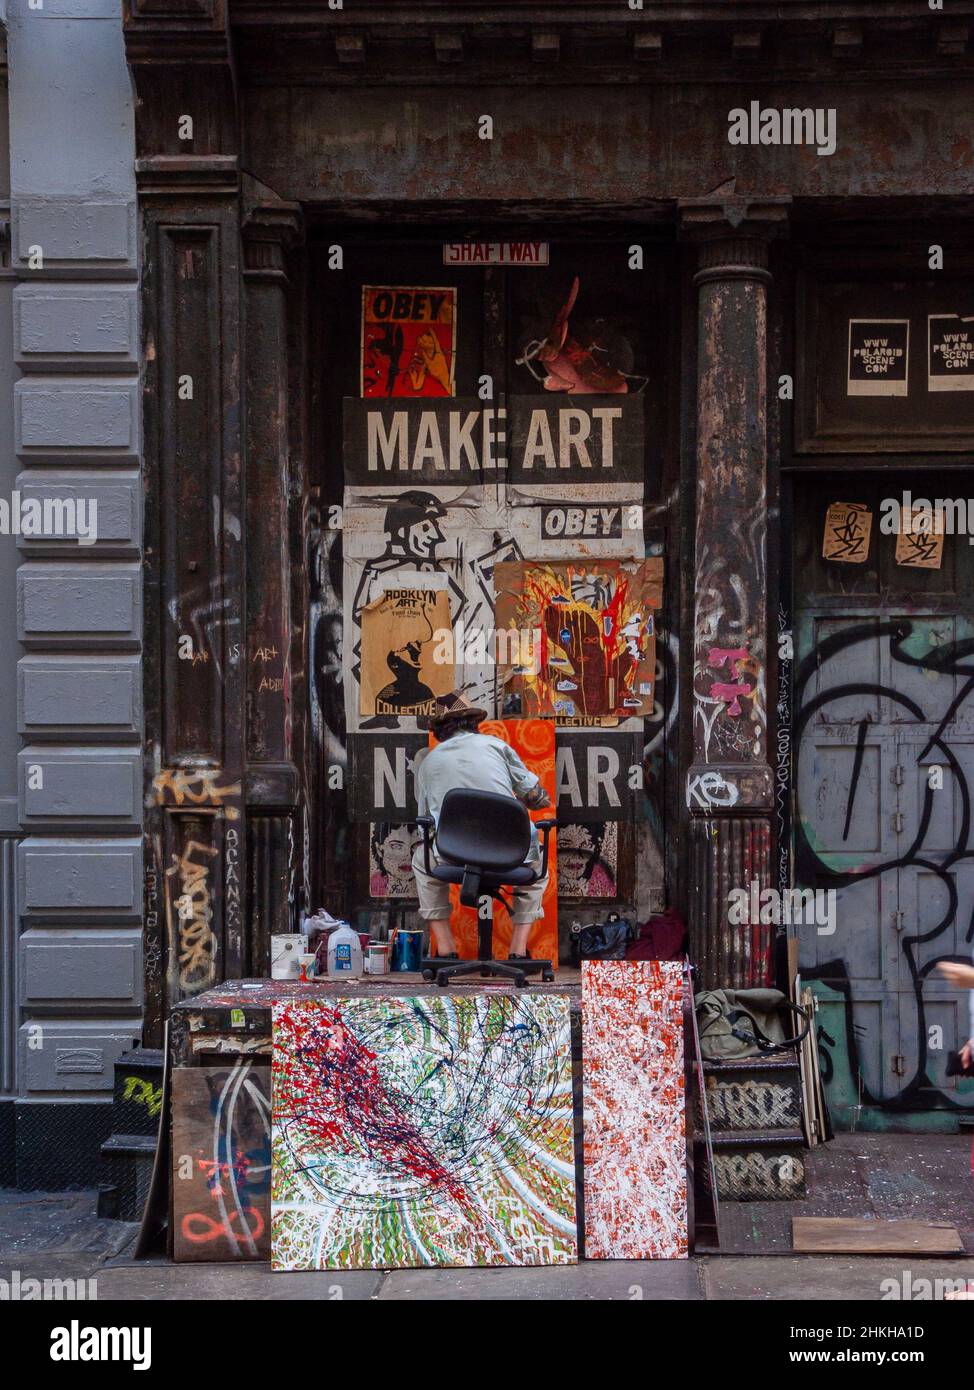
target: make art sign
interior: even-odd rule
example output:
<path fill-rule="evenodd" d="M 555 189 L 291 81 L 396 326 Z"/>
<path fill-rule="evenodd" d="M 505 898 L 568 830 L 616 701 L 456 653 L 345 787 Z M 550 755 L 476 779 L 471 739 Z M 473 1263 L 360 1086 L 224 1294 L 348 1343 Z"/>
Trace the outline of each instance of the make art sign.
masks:
<path fill-rule="evenodd" d="M 477 397 L 418 402 L 346 399 L 344 403 L 344 454 L 346 486 L 363 486 L 401 482 L 436 484 L 495 481 L 502 477 L 514 483 L 641 483 L 643 474 L 643 405 L 640 399 L 594 397 L 565 404 L 531 397 L 513 398 L 508 406 L 487 406 Z"/>
<path fill-rule="evenodd" d="M 545 242 L 523 241 L 484 242 L 470 241 L 443 244 L 443 262 L 445 266 L 489 265 L 494 266 L 547 266 L 549 262 L 549 244 Z"/>

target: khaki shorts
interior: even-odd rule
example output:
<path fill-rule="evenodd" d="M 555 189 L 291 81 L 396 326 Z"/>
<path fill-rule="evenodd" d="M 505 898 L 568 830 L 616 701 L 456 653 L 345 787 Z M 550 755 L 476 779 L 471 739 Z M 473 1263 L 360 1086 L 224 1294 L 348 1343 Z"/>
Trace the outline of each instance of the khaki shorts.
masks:
<path fill-rule="evenodd" d="M 412 862 L 416 883 L 420 918 L 425 921 L 448 920 L 451 916 L 450 885 L 434 878 L 425 871 L 424 847 L 421 843 L 414 851 Z M 542 899 L 549 877 L 547 872 L 543 878 L 528 886 L 518 886 L 505 891 L 512 904 L 511 920 L 514 926 L 530 925 L 543 917 Z M 536 870 L 540 869 L 542 860 L 540 847 L 535 843 L 525 862 Z M 431 866 L 441 863 L 434 846 L 429 853 Z"/>

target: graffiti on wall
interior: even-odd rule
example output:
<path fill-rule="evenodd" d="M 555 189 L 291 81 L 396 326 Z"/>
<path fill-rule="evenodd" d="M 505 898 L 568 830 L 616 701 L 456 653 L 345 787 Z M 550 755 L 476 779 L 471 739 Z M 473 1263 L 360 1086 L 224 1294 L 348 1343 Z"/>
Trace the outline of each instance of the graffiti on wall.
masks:
<path fill-rule="evenodd" d="M 861 1105 L 906 1110 L 928 1107 L 932 1091 L 943 1108 L 965 1108 L 963 1099 L 938 1085 L 930 1039 L 936 1025 L 927 988 L 941 960 L 970 959 L 957 951 L 974 942 L 974 903 L 960 885 L 963 867 L 974 858 L 971 815 L 970 753 L 973 743 L 968 702 L 974 691 L 974 638 L 949 636 L 952 620 L 894 618 L 853 623 L 829 632 L 802 661 L 796 678 L 794 739 L 798 793 L 794 831 L 796 880 L 803 884 L 825 885 L 838 890 L 878 880 L 883 901 L 899 904 L 881 976 L 892 991 L 903 980 L 910 1015 L 899 1019 L 901 1057 L 883 1056 L 883 1083 L 872 1086 L 864 1079 L 863 1053 L 869 1030 L 877 1027 L 867 999 L 858 1000 L 856 980 L 866 972 L 851 957 L 853 941 L 847 934 L 843 953 L 802 971 L 805 978 L 823 981 L 845 999 L 846 1023 L 842 1040 L 831 1037 L 831 1052 L 844 1045 L 843 1070 L 853 1079 Z M 828 790 L 813 730 L 844 722 L 852 775 L 843 777 L 826 815 L 820 809 Z M 860 914 L 849 913 L 845 930 L 851 932 L 864 925 Z M 889 765 L 882 764 L 882 729 L 892 730 L 887 740 Z M 889 671 L 888 678 L 870 678 L 875 671 Z M 933 907 L 932 920 L 920 921 Z M 873 848 L 860 849 L 865 837 Z"/>

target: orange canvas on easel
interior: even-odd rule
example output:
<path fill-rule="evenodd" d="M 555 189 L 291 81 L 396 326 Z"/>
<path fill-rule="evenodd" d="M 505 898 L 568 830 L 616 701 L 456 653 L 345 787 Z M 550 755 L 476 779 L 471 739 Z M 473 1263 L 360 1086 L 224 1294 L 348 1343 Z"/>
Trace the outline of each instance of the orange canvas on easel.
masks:
<path fill-rule="evenodd" d="M 479 726 L 479 732 L 497 737 L 513 747 L 527 767 L 539 778 L 551 801 L 551 807 L 528 813 L 534 821 L 553 817 L 556 794 L 555 769 L 555 725 L 553 720 L 537 719 L 487 720 Z M 551 960 L 557 966 L 558 954 L 558 934 L 556 844 L 557 832 L 553 830 L 549 836 L 548 882 L 543 899 L 544 918 L 536 923 L 530 936 L 528 950 L 534 958 Z M 460 956 L 465 959 L 477 959 L 477 914 L 475 909 L 461 906 L 459 902 L 459 885 L 452 885 L 451 890 L 453 932 Z M 495 958 L 504 959 L 509 954 L 512 935 L 512 925 L 507 909 L 494 901 L 493 952 Z M 431 747 L 436 741 L 430 736 Z"/>

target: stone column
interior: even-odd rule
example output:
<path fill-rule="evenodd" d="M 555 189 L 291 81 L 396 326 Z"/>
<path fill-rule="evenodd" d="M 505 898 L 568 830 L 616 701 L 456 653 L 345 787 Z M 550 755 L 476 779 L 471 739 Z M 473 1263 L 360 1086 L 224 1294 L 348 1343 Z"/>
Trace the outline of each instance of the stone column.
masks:
<path fill-rule="evenodd" d="M 257 974 L 269 973 L 269 936 L 296 929 L 291 920 L 291 891 L 301 837 L 296 821 L 300 782 L 292 755 L 292 689 L 289 518 L 287 251 L 299 241 L 301 227 L 300 206 L 282 201 L 252 180 L 245 179 L 243 237 L 246 386 L 246 584 L 247 632 L 245 645 L 246 803 L 249 886 L 249 968 Z"/>
<path fill-rule="evenodd" d="M 778 200 L 751 201 L 732 198 L 687 201 L 681 207 L 685 232 L 698 246 L 698 323 L 693 694 L 693 759 L 686 782 L 691 834 L 691 930 L 696 959 L 707 984 L 742 987 L 771 981 L 774 925 L 730 922 L 728 896 L 733 888 L 770 887 L 773 780 L 768 756 L 767 429 L 766 415 L 768 243 L 784 222 L 786 203 Z"/>

